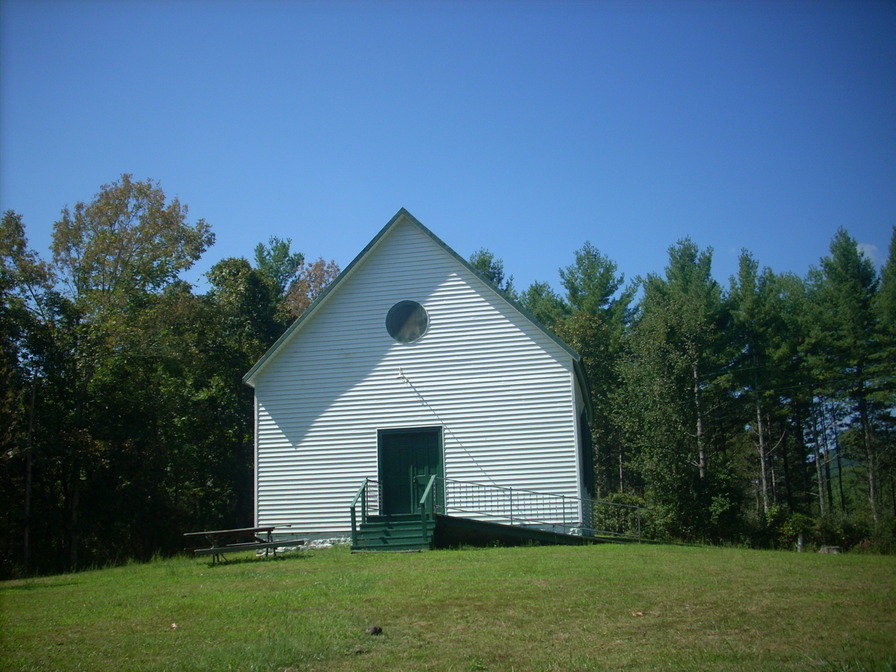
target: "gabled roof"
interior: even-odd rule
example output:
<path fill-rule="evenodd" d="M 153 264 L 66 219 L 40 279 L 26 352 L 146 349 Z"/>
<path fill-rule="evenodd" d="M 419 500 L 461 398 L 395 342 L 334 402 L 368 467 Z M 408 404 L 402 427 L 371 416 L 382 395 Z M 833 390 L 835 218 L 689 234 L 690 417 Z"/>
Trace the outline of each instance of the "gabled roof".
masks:
<path fill-rule="evenodd" d="M 572 359 L 576 375 L 586 399 L 590 399 L 590 392 L 581 357 L 555 334 L 548 329 L 506 294 L 491 283 L 469 263 L 420 222 L 403 207 L 397 213 L 341 273 L 329 284 L 325 290 L 281 336 L 247 373 L 243 378 L 244 383 L 252 385 L 255 376 L 303 324 L 312 317 L 327 299 L 371 252 L 388 233 L 401 222 L 409 223 L 425 234 L 474 275 L 480 278 L 489 290 L 493 292 L 569 354 Z M 586 402 L 586 408 L 590 416 L 591 404 Z"/>

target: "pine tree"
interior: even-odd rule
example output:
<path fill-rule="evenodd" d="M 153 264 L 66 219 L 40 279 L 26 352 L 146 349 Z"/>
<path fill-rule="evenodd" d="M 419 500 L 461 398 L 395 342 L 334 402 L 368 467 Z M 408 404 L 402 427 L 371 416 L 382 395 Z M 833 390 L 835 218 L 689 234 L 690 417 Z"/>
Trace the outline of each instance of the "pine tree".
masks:
<path fill-rule="evenodd" d="M 822 258 L 820 267 L 811 272 L 812 325 L 809 348 L 811 366 L 821 386 L 821 391 L 831 398 L 847 404 L 855 416 L 864 465 L 867 473 L 869 507 L 875 524 L 879 523 L 880 503 L 879 480 L 879 447 L 874 426 L 882 410 L 874 402 L 874 394 L 881 381 L 881 365 L 877 356 L 881 343 L 881 323 L 876 309 L 879 281 L 873 262 L 860 252 L 855 240 L 841 227 L 830 244 L 830 256 Z"/>

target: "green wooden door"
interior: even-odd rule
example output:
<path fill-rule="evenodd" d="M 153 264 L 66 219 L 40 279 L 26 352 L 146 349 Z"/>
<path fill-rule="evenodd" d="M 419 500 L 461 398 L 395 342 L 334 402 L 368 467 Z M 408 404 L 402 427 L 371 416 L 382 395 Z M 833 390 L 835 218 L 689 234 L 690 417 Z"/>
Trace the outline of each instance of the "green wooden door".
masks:
<path fill-rule="evenodd" d="M 397 430 L 380 430 L 379 435 L 379 452 L 380 478 L 382 490 L 381 512 L 386 515 L 392 515 L 417 512 L 419 500 L 432 475 L 441 475 L 441 442 L 441 428 L 416 428 Z"/>

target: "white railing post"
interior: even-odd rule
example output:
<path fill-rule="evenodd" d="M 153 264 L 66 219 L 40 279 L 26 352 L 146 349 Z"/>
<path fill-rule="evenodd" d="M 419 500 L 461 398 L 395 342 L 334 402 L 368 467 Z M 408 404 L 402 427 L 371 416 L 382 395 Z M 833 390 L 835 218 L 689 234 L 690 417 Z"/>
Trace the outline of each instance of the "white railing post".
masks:
<path fill-rule="evenodd" d="M 562 495 L 561 503 L 562 509 L 563 528 L 566 530 L 566 496 Z"/>

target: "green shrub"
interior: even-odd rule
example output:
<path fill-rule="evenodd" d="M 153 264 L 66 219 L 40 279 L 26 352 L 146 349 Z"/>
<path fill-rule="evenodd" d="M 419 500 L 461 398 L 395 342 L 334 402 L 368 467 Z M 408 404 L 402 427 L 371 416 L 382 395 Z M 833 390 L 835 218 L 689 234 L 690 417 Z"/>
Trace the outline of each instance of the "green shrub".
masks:
<path fill-rule="evenodd" d="M 843 550 L 849 550 L 858 546 L 863 542 L 871 538 L 871 529 L 866 521 L 858 517 L 847 515 L 829 515 L 818 519 L 818 544 L 828 546 L 838 546 Z"/>
<path fill-rule="evenodd" d="M 815 519 L 802 513 L 792 513 L 778 527 L 778 536 L 780 548 L 785 549 L 791 549 L 800 544 L 801 537 L 803 545 L 815 545 L 817 537 L 817 527 Z"/>

